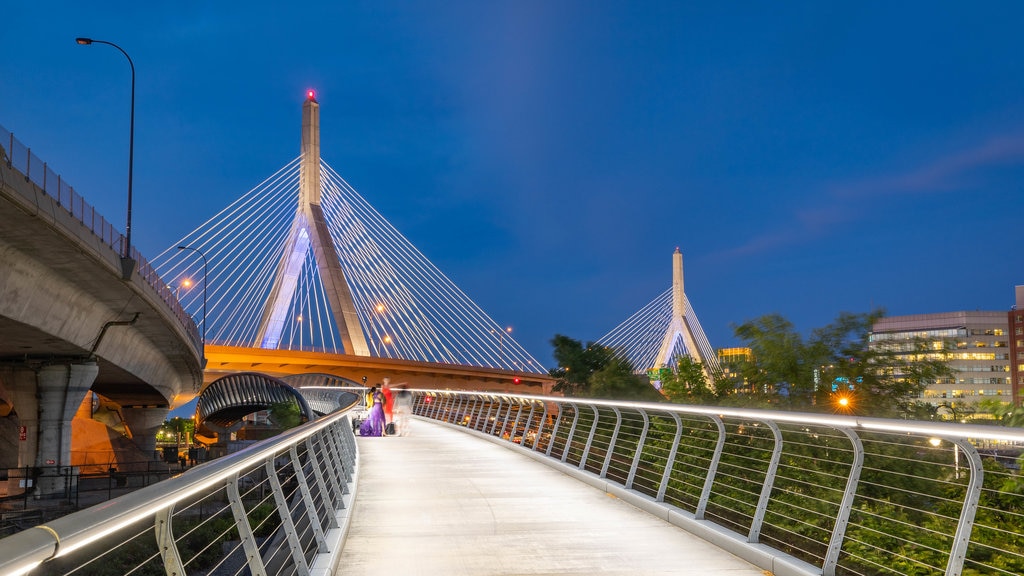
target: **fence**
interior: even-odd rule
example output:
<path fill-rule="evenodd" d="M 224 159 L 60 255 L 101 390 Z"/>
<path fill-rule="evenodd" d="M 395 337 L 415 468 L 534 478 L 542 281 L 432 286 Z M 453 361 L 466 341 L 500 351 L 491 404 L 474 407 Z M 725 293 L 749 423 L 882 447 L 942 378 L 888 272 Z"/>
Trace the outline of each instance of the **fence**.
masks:
<path fill-rule="evenodd" d="M 26 182 L 32 182 L 46 195 L 54 199 L 57 205 L 82 224 L 106 246 L 123 255 L 125 238 L 60 176 L 2 126 L 0 126 L 0 162 L 21 174 Z M 166 285 L 147 260 L 132 246 L 131 256 L 138 264 L 137 273 L 156 292 L 185 330 L 194 349 L 202 355 L 202 342 L 198 328 L 192 318 L 182 307 L 170 288 Z"/>
<path fill-rule="evenodd" d="M 242 451 L 192 468 L 180 476 L 140 489 L 93 508 L 77 512 L 0 540 L 0 574 L 138 574 L 142 575 L 201 574 L 304 575 L 333 568 L 348 522 L 348 510 L 356 487 L 357 448 L 347 414 L 338 412 L 284 433 Z"/>
<path fill-rule="evenodd" d="M 416 391 L 413 413 L 518 445 L 521 449 L 688 529 L 775 574 L 857 575 L 1024 574 L 1024 482 L 1016 462 L 1024 437 L 1023 429 L 646 403 L 628 403 L 477 393 Z"/>

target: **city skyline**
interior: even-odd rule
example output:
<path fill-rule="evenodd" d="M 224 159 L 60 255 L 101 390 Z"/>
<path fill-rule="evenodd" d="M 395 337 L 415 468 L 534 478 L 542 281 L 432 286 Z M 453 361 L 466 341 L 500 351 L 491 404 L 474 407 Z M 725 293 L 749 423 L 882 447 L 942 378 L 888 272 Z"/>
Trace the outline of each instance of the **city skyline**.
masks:
<path fill-rule="evenodd" d="M 322 105 L 322 156 L 406 237 L 530 352 L 551 367 L 549 339 L 557 332 L 584 341 L 600 338 L 671 285 L 671 253 L 679 246 L 684 254 L 687 294 L 714 348 L 736 345 L 730 326 L 777 311 L 804 333 L 833 320 L 840 311 L 863 312 L 879 306 L 896 315 L 968 310 L 1007 310 L 1014 302 L 1013 286 L 1024 283 L 1017 216 L 1024 210 L 1024 79 L 1016 29 L 1024 10 L 1011 2 L 968 8 L 952 3 L 930 4 L 927 12 L 908 6 L 795 4 L 761 8 L 653 3 L 640 7 L 609 3 L 421 4 L 313 5 L 296 15 L 257 1 L 245 13 L 219 6 L 132 7 L 116 11 L 59 2 L 45 7 L 9 6 L 3 58 L 0 122 L 123 231 L 127 158 L 129 70 L 124 58 L 109 47 L 75 45 L 79 35 L 116 42 L 132 56 L 137 72 L 133 243 L 150 259 L 298 155 L 301 104 L 311 88 Z"/>

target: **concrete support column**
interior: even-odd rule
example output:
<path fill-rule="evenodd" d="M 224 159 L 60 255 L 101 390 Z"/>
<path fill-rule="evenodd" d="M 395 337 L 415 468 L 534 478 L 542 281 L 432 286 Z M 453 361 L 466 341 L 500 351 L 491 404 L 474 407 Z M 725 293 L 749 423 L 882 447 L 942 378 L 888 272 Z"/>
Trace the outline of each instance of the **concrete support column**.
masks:
<path fill-rule="evenodd" d="M 94 363 L 43 366 L 37 373 L 37 387 L 39 398 L 39 441 L 35 465 L 44 468 L 44 474 L 40 477 L 35 493 L 37 497 L 62 493 L 65 489 L 64 480 L 59 474 L 59 467 L 69 467 L 71 463 L 71 422 L 98 374 L 98 365 Z"/>
<path fill-rule="evenodd" d="M 35 370 L 29 367 L 0 366 L 0 378 L 8 392 L 18 418 L 19 426 L 24 428 L 19 430 L 17 453 L 17 466 L 23 470 L 27 469 L 31 470 L 36 464 L 39 428 L 39 405 L 37 397 L 37 383 Z M 8 495 L 20 495 L 30 487 L 25 478 L 18 476 L 8 480 Z"/>
<path fill-rule="evenodd" d="M 132 442 L 145 454 L 152 459 L 156 459 L 156 435 L 161 426 L 166 419 L 169 412 L 169 407 L 122 407 L 122 414 L 131 434 Z"/>

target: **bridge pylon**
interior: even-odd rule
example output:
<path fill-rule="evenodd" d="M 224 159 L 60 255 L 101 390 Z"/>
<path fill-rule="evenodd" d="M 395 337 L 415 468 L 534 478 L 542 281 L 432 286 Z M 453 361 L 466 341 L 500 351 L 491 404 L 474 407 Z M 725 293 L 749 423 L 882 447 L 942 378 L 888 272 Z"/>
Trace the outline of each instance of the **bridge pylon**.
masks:
<path fill-rule="evenodd" d="M 672 286 L 610 332 L 599 339 L 598 343 L 612 348 L 628 360 L 634 369 L 639 373 L 654 371 L 674 367 L 679 357 L 688 356 L 699 363 L 709 383 L 719 370 L 718 357 L 708 341 L 684 290 L 683 258 L 680 249 L 676 248 L 673 257 L 673 279 Z"/>
<path fill-rule="evenodd" d="M 698 337 L 695 332 L 699 333 L 699 339 L 706 341 L 701 327 L 696 323 L 696 332 L 690 322 L 697 323 L 693 313 L 687 314 L 688 303 L 684 289 L 683 258 L 678 246 L 673 254 L 672 314 L 671 321 L 664 335 L 657 357 L 658 366 L 672 366 L 681 349 L 695 361 L 699 362 L 708 381 L 713 382 L 712 367 L 717 366 L 717 357 L 698 346 Z"/>
<path fill-rule="evenodd" d="M 273 349 L 278 347 L 288 311 L 296 290 L 304 261 L 311 248 L 322 281 L 325 295 L 346 353 L 358 356 L 371 356 L 352 295 L 339 261 L 320 202 L 321 192 L 320 163 L 319 106 L 311 90 L 303 106 L 299 204 L 286 242 L 269 297 L 265 303 L 257 337 L 260 348 Z"/>

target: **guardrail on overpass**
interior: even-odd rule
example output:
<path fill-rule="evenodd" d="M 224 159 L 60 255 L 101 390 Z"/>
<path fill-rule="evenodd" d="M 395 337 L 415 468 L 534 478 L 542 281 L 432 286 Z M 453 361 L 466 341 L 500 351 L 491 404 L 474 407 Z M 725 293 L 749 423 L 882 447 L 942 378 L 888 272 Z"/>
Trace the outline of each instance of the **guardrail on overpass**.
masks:
<path fill-rule="evenodd" d="M 508 444 L 692 532 L 779 576 L 793 575 L 1024 574 L 1024 481 L 1015 458 L 1000 452 L 1024 445 L 1024 429 L 1008 428 L 651 403 L 625 403 L 576 399 L 451 392 L 418 392 L 413 413 L 454 425 Z"/>
<path fill-rule="evenodd" d="M 634 403 L 466 392 L 418 390 L 414 392 L 414 415 L 435 420 L 516 449 L 698 535 L 777 576 L 925 574 L 1024 574 L 1024 482 L 1014 461 L 999 452 L 1024 442 L 1022 429 L 649 403 Z M 207 574 L 221 566 L 229 573 L 306 574 L 328 569 L 339 559 L 358 476 L 358 451 L 346 413 L 338 412 L 172 479 L 0 541 L 0 574 L 34 573 L 35 565 L 47 574 L 94 573 L 87 567 L 138 567 L 137 574 Z"/>
<path fill-rule="evenodd" d="M 0 125 L 0 162 L 24 175 L 25 181 L 34 183 L 45 194 L 56 200 L 57 204 L 86 227 L 105 245 L 122 255 L 125 237 L 66 182 L 26 146 L 16 139 L 13 134 Z M 183 308 L 171 290 L 144 257 L 132 246 L 131 256 L 137 263 L 137 273 L 155 291 L 177 319 L 187 334 L 194 349 L 202 356 L 202 342 L 198 328 L 192 318 Z M 38 210 L 42 208 L 36 199 L 27 197 L 26 201 L 34 204 Z M 64 228 L 69 235 L 74 235 L 76 231 Z M 55 224 L 60 224 L 60 219 L 54 219 Z"/>

